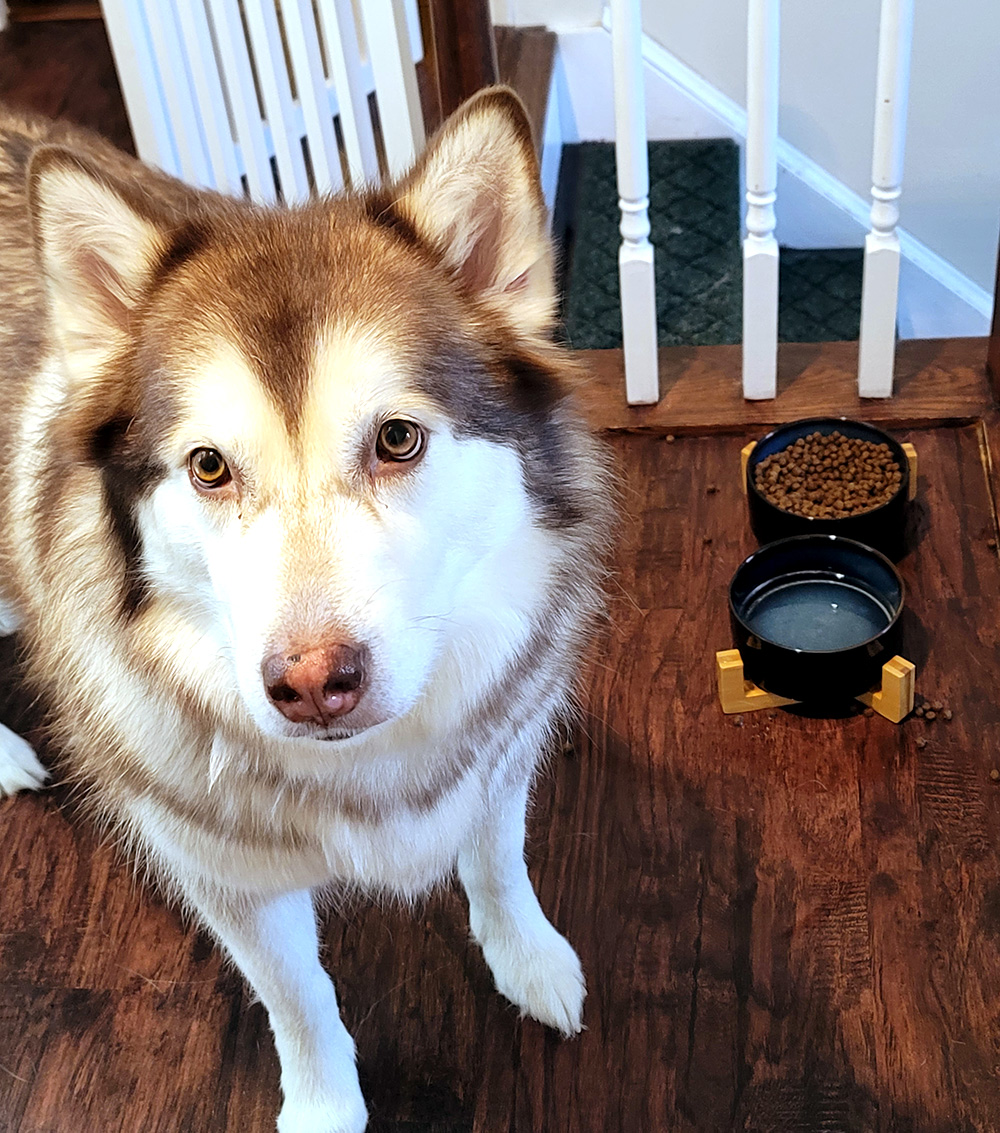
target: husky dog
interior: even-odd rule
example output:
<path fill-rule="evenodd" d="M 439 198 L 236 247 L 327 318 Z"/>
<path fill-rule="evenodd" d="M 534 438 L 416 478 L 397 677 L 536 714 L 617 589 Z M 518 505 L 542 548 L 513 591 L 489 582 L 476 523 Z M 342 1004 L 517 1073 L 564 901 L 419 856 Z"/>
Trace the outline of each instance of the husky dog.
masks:
<path fill-rule="evenodd" d="M 342 1133 L 366 1126 L 352 1039 L 340 1018 L 333 986 L 319 962 L 314 898 L 342 886 L 410 898 L 457 871 L 468 898 L 471 927 L 500 991 L 523 1012 L 571 1036 L 580 1029 L 585 985 L 576 953 L 543 916 L 522 859 L 526 803 L 540 754 L 567 706 L 600 602 L 600 562 L 609 520 L 603 458 L 572 403 L 573 366 L 551 338 L 555 300 L 552 263 L 530 129 L 516 96 L 498 87 L 473 98 L 446 123 L 412 171 L 397 183 L 291 209 L 266 209 L 188 188 L 71 129 L 0 111 L 0 581 L 3 632 L 21 632 L 30 678 L 44 696 L 68 780 L 82 786 L 95 812 L 218 940 L 266 1005 L 281 1064 L 284 1133 Z M 0 794 L 42 784 L 46 773 L 24 740 L 0 727 Z"/>

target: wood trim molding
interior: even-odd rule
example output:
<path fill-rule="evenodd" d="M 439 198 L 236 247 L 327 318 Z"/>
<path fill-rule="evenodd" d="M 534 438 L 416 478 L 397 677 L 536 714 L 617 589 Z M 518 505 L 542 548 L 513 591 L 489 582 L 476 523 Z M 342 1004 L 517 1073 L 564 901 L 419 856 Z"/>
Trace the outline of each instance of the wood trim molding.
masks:
<path fill-rule="evenodd" d="M 467 98 L 480 89 L 498 82 L 497 54 L 488 0 L 428 0 L 435 66 L 442 119 L 446 118 Z"/>

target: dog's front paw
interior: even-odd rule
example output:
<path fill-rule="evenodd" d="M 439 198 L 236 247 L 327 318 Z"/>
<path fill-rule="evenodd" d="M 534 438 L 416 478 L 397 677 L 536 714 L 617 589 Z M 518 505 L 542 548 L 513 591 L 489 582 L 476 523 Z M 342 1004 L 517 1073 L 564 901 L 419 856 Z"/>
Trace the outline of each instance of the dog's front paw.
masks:
<path fill-rule="evenodd" d="M 528 935 L 512 933 L 488 937 L 480 940 L 484 956 L 493 975 L 498 991 L 520 1008 L 521 1012 L 569 1037 L 580 1032 L 586 987 L 579 958 L 566 939 L 547 922 Z"/>
<path fill-rule="evenodd" d="M 0 798 L 26 789 L 35 790 L 43 786 L 49 774 L 39 761 L 32 747 L 22 738 L 4 726 L 0 724 Z"/>
<path fill-rule="evenodd" d="M 316 1101 L 298 1101 L 287 1098 L 277 1120 L 277 1133 L 363 1133 L 367 1124 L 367 1112 L 359 1086 L 345 1095 L 334 1100 Z"/>

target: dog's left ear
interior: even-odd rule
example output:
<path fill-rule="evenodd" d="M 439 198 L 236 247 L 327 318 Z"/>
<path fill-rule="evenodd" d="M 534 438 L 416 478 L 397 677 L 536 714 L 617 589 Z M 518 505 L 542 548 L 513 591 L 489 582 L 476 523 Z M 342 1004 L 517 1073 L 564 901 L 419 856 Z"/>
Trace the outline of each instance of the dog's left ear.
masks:
<path fill-rule="evenodd" d="M 547 232 L 547 217 L 539 180 L 539 169 L 526 112 L 518 97 L 507 88 L 493 87 L 476 94 L 448 119 L 399 189 L 396 207 L 426 242 L 438 252 L 446 269 L 475 296 L 495 307 L 512 326 L 530 334 L 544 333 L 552 326 L 556 302 L 551 247 Z"/>

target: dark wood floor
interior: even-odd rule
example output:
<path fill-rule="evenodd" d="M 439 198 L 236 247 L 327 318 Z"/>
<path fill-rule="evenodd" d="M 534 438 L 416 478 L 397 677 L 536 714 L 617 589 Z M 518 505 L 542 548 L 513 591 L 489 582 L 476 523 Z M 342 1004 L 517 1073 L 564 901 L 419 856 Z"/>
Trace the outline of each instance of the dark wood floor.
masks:
<path fill-rule="evenodd" d="M 985 424 L 974 422 L 898 432 L 918 447 L 923 472 L 903 571 L 908 589 L 907 653 L 919 666 L 918 691 L 952 706 L 954 720 L 812 719 L 789 710 L 727 719 L 714 700 L 712 652 L 729 644 L 724 588 L 734 567 L 753 546 L 736 477 L 743 436 L 610 435 L 623 472 L 626 513 L 617 560 L 612 626 L 591 686 L 588 713 L 572 754 L 557 757 L 542 782 L 531 827 L 531 869 L 545 907 L 580 950 L 588 975 L 587 1032 L 568 1043 L 515 1016 L 492 990 L 483 962 L 467 941 L 464 910 L 455 892 L 434 897 L 415 914 L 358 906 L 329 921 L 326 953 L 358 1048 L 375 1130 L 602 1130 L 907 1131 L 927 1133 L 1000 1129 L 1000 790 L 989 773 L 1000 760 L 1000 619 L 1000 571 Z M 277 1068 L 264 1020 L 208 944 L 125 873 L 57 791 L 0 804 L 0 902 L 0 1127 L 20 1133 L 78 1130 L 269 1130 L 277 1100 Z"/>
<path fill-rule="evenodd" d="M 357 1048 L 374 1130 L 417 1133 L 715 1133 L 955 1133 L 1000 1131 L 1000 787 L 989 774 L 1000 762 L 1000 566 L 995 505 L 1000 425 L 982 368 L 983 344 L 915 345 L 900 352 L 900 397 L 859 407 L 851 391 L 851 346 L 786 348 L 778 401 L 750 407 L 736 393 L 737 355 L 709 351 L 664 353 L 666 397 L 660 409 L 629 413 L 618 406 L 619 355 L 593 356 L 591 404 L 620 461 L 624 514 L 613 583 L 611 626 L 589 687 L 586 717 L 571 753 L 557 755 L 540 784 L 531 825 L 530 862 L 543 905 L 581 952 L 590 988 L 583 1036 L 567 1043 L 515 1014 L 492 990 L 455 891 L 437 895 L 414 913 L 357 905 L 329 920 L 326 953 Z M 266 1133 L 278 1105 L 278 1070 L 264 1017 L 204 938 L 140 886 L 56 790 L 0 803 L 0 1129 L 4 1133 Z M 903 571 L 908 589 L 906 652 L 918 665 L 918 693 L 948 701 L 955 718 L 894 726 L 878 717 L 814 719 L 791 710 L 724 718 L 715 700 L 711 655 L 730 642 L 724 590 L 735 566 L 753 547 L 737 479 L 741 445 L 768 423 L 823 408 L 880 416 L 919 448 L 921 474 Z M 11 700 L 7 717 L 30 726 L 32 710 Z"/>

